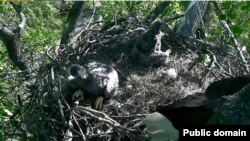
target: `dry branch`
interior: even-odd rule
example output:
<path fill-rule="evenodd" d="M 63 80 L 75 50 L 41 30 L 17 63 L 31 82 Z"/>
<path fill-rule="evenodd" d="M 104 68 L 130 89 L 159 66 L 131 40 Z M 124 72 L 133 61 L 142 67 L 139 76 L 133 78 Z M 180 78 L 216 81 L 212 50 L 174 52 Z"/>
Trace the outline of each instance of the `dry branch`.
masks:
<path fill-rule="evenodd" d="M 227 23 L 225 22 L 227 21 L 221 21 L 222 26 L 227 32 L 229 37 L 234 45 L 235 45 L 235 49 L 236 49 L 241 61 L 242 61 L 244 68 L 246 72 L 249 72 L 249 68 L 248 67 L 247 62 L 243 54 L 242 46 L 240 45 L 234 36 Z"/>

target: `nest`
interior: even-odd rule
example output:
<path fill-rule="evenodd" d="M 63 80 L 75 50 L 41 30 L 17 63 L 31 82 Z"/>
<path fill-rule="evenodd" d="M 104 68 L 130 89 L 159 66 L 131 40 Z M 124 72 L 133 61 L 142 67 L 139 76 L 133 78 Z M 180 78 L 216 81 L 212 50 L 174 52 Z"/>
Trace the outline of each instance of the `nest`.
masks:
<path fill-rule="evenodd" d="M 216 79 L 236 75 L 244 74 L 243 64 L 239 62 L 239 58 L 234 52 L 227 54 L 221 47 L 198 40 L 189 38 L 181 39 L 169 31 L 162 39 L 162 50 L 170 49 L 172 51 L 166 61 L 167 63 L 158 67 L 150 66 L 145 67 L 134 64 L 131 58 L 130 53 L 131 48 L 138 38 L 149 28 L 148 24 L 131 18 L 98 32 L 90 30 L 83 33 L 74 47 L 58 51 L 54 48 L 50 48 L 47 52 L 40 56 L 44 61 L 40 61 L 41 67 L 34 69 L 34 80 L 36 85 L 31 87 L 27 93 L 19 93 L 17 103 L 17 112 L 12 116 L 11 120 L 19 137 L 26 140 L 76 140 L 103 141 L 107 140 L 128 141 L 128 140 L 143 141 L 148 140 L 143 130 L 143 119 L 159 107 L 170 104 L 191 94 L 198 92 L 203 92 L 209 83 Z M 120 82 L 118 96 L 106 103 L 100 110 L 90 109 L 88 102 L 83 102 L 76 106 L 71 106 L 68 102 L 69 98 L 65 96 L 65 92 L 67 73 L 67 68 L 72 64 L 82 64 L 88 59 L 100 61 L 112 65 L 118 71 Z M 201 55 L 209 58 L 209 63 L 206 63 L 203 58 L 200 62 Z M 244 54 L 248 60 L 248 56 Z"/>

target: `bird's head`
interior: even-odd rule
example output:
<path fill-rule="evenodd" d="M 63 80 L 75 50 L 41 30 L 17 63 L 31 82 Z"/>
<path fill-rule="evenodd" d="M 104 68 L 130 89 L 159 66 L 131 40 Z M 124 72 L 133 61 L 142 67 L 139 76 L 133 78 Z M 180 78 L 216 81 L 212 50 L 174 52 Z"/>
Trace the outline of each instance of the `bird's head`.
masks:
<path fill-rule="evenodd" d="M 72 78 L 77 78 L 86 79 L 88 75 L 86 69 L 85 69 L 81 66 L 77 64 L 74 64 L 70 66 L 69 70 L 70 76 L 67 78 L 70 80 L 74 79 Z"/>

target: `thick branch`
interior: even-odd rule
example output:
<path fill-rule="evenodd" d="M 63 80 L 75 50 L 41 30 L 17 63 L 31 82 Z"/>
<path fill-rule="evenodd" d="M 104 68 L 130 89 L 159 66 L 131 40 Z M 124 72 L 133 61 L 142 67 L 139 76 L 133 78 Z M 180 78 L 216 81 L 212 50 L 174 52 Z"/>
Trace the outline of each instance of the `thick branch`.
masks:
<path fill-rule="evenodd" d="M 8 55 L 11 60 L 21 71 L 25 71 L 26 74 L 28 74 L 27 70 L 28 70 L 27 60 L 23 54 L 20 47 L 20 40 L 21 32 L 25 25 L 26 21 L 26 19 L 23 13 L 22 12 L 21 5 L 16 5 L 18 4 L 11 3 L 11 4 L 17 13 L 17 16 L 18 14 L 20 21 L 20 23 L 17 28 L 13 31 L 12 31 L 6 27 L 0 27 L 0 38 L 3 42 L 7 49 L 8 53 Z M 29 79 L 28 75 L 25 79 Z"/>
<path fill-rule="evenodd" d="M 150 13 L 147 17 L 147 20 L 154 21 L 164 10 L 170 3 L 172 1 L 164 1 L 161 3 L 152 11 Z"/>
<path fill-rule="evenodd" d="M 206 10 L 206 9 L 208 2 L 209 1 L 196 1 L 192 0 L 189 5 L 188 10 L 187 8 L 186 13 L 178 27 L 177 31 L 175 32 L 179 35 L 184 36 L 193 36 L 194 34 L 197 30 L 199 26 L 203 16 Z"/>
<path fill-rule="evenodd" d="M 23 28 L 24 30 L 24 26 L 26 25 L 26 18 L 24 14 L 22 12 L 22 5 L 19 4 L 19 5 L 12 2 L 11 3 L 11 4 L 15 10 L 18 15 L 20 22 L 20 23 L 16 29 L 16 31 L 19 35 L 19 32 L 21 35 Z"/>
<path fill-rule="evenodd" d="M 73 5 L 70 11 L 66 22 L 65 25 L 61 40 L 61 47 L 62 49 L 65 44 L 66 46 L 70 44 L 72 40 L 72 39 L 74 36 L 75 31 L 77 27 L 77 24 L 81 16 L 82 10 L 83 12 L 83 7 L 85 2 L 83 1 L 76 1 Z"/>

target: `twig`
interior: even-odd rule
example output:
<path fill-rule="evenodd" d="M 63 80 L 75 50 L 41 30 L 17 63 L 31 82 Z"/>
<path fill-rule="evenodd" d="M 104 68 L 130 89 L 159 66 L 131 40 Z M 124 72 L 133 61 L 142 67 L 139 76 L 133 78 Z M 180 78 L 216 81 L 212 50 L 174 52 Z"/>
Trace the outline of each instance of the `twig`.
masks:
<path fill-rule="evenodd" d="M 146 114 L 137 114 L 139 115 L 134 115 L 120 116 L 110 116 L 113 118 L 129 118 L 142 117 L 146 117 L 148 115 Z"/>
<path fill-rule="evenodd" d="M 60 116 L 63 122 L 66 124 L 66 121 L 62 108 L 63 107 L 59 98 L 59 93 L 60 93 L 59 89 L 55 86 L 54 85 L 53 91 L 54 89 L 54 95 L 55 93 L 54 97 L 56 98 L 57 102 L 57 104 Z M 54 73 L 54 69 L 55 68 L 51 67 L 51 76 L 52 84 L 55 85 L 55 80 Z"/>
<path fill-rule="evenodd" d="M 81 106 L 77 106 L 73 108 L 76 110 L 78 110 L 86 114 L 87 115 L 88 115 L 100 121 L 102 121 L 111 125 L 115 127 L 122 127 L 119 123 L 112 119 L 107 116 L 106 114 L 93 109 L 88 108 Z M 98 115 L 93 115 L 96 114 Z"/>
<path fill-rule="evenodd" d="M 80 130 L 81 136 L 83 140 L 84 141 L 86 141 L 86 138 L 78 122 L 73 114 L 72 115 L 72 116 L 79 130 Z"/>

